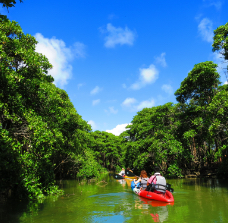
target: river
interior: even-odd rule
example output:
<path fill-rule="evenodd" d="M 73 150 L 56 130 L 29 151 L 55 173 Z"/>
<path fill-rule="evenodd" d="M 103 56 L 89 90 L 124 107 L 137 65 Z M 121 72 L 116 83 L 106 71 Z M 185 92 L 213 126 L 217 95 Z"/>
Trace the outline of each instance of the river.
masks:
<path fill-rule="evenodd" d="M 52 196 L 40 203 L 30 205 L 22 201 L 16 202 L 9 201 L 0 203 L 0 223 L 48 223 L 52 222 L 57 223 L 74 223 L 79 222 L 83 223 L 104 222 L 148 222 L 169 222 L 194 223 L 192 222 L 209 223 L 228 222 L 228 183 L 217 179 L 178 179 L 166 180 L 171 184 L 174 189 L 174 199 L 175 201 L 173 205 L 168 204 L 145 199 L 139 197 L 132 192 L 130 186 L 130 181 L 122 180 L 117 181 L 111 176 L 107 175 L 95 181 L 87 181 L 67 180 L 59 182 L 60 186 L 66 192 L 61 196 Z"/>

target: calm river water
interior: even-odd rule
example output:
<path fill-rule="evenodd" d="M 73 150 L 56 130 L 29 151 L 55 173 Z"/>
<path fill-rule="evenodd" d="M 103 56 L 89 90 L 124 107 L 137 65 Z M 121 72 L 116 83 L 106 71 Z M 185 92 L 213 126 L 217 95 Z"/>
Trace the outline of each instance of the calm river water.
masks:
<path fill-rule="evenodd" d="M 117 181 L 110 176 L 106 176 L 94 182 L 79 182 L 75 180 L 70 180 L 62 181 L 60 185 L 65 191 L 64 195 L 57 197 L 51 197 L 47 199 L 41 204 L 30 205 L 20 202 L 10 202 L 0 204 L 0 222 L 3 223 L 48 223 L 52 222 L 57 223 L 74 223 L 79 222 L 83 223 L 104 222 L 148 222 L 174 222 L 189 223 L 198 222 L 202 223 L 217 222 L 228 222 L 228 183 L 215 179 L 183 179 L 167 180 L 175 190 L 173 194 L 175 201 L 173 205 L 140 198 L 131 191 L 130 185 L 130 181 L 123 180 Z"/>

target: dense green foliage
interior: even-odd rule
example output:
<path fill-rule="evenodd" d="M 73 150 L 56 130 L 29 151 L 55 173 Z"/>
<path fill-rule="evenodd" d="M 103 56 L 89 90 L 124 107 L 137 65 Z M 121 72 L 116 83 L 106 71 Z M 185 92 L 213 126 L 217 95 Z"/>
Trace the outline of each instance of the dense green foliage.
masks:
<path fill-rule="evenodd" d="M 0 154 L 0 175 L 1 183 L 0 187 L 1 191 L 12 189 L 15 193 L 28 196 L 40 195 L 54 189 L 54 181 L 55 177 L 64 177 L 77 174 L 81 177 L 85 163 L 93 164 L 94 156 L 93 152 L 87 148 L 87 143 L 91 127 L 78 114 L 70 101 L 68 96 L 65 91 L 58 88 L 53 84 L 53 78 L 47 74 L 48 70 L 51 66 L 46 57 L 35 52 L 35 45 L 37 42 L 34 37 L 24 34 L 18 24 L 4 18 L 0 20 L 0 133 L 0 143 L 1 147 Z M 94 177 L 102 167 L 97 164 L 95 171 L 86 171 L 85 177 Z"/>
<path fill-rule="evenodd" d="M 214 41 L 212 47 L 213 45 L 213 52 L 218 51 L 223 55 L 225 60 L 228 60 L 228 23 L 225 23 L 227 24 L 218 27 L 214 32 Z"/>
<path fill-rule="evenodd" d="M 123 143 L 125 140 L 123 138 L 119 137 L 116 136 L 111 133 L 105 132 L 96 131 L 91 133 L 92 139 L 90 146 L 90 147 L 94 152 L 98 163 L 104 167 L 110 170 L 113 170 L 117 168 L 119 170 L 121 167 L 123 160 L 123 151 L 122 147 Z"/>
<path fill-rule="evenodd" d="M 129 132 L 130 136 L 130 140 L 126 145 L 126 151 L 125 155 L 126 165 L 135 167 L 138 169 L 147 169 L 147 171 L 152 172 L 154 167 L 155 166 L 159 165 L 161 169 L 165 168 L 162 164 L 166 163 L 166 168 L 170 170 L 175 169 L 176 164 L 179 160 L 181 153 L 182 155 L 183 149 L 181 144 L 176 138 L 177 124 L 175 118 L 175 106 L 171 103 L 164 104 L 166 105 L 150 108 L 146 108 L 141 111 L 133 118 L 132 125 L 128 126 L 130 128 Z"/>
<path fill-rule="evenodd" d="M 213 168 L 221 159 L 226 163 L 227 138 L 227 121 L 225 116 L 227 112 L 228 86 L 220 86 L 219 75 L 216 69 L 217 65 L 210 61 L 196 64 L 181 84 L 180 88 L 174 93 L 179 103 L 175 105 L 168 103 L 164 105 L 150 108 L 145 108 L 136 115 L 132 121 L 132 125 L 126 126 L 129 128 L 126 132 L 130 139 L 125 145 L 126 156 L 125 161 L 126 166 L 132 166 L 138 169 L 145 169 L 151 174 L 155 166 L 159 166 L 162 172 L 167 176 L 173 177 L 175 176 L 180 177 L 189 171 L 198 172 L 206 168 Z M 224 172 L 225 164 L 220 169 Z"/>

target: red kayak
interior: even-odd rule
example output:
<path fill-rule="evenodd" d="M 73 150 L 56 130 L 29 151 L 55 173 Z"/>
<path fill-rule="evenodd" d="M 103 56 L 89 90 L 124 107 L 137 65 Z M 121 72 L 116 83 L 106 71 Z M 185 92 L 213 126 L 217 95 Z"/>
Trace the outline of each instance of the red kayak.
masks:
<path fill-rule="evenodd" d="M 147 198 L 148 199 L 155 200 L 163 202 L 172 203 L 174 202 L 174 198 L 171 192 L 167 190 L 166 189 L 166 193 L 162 194 L 164 193 L 157 193 L 149 191 L 142 190 L 137 193 L 135 191 L 135 193 L 141 197 Z M 133 186 L 133 183 L 135 186 L 134 182 L 132 181 L 132 186 Z M 132 187 L 132 191 L 134 187 Z"/>
<path fill-rule="evenodd" d="M 145 198 L 164 202 L 172 203 L 174 202 L 174 198 L 171 192 L 167 190 L 166 189 L 166 193 L 165 194 L 161 193 L 163 194 L 160 194 L 153 192 L 143 190 L 141 191 L 140 191 L 138 195 Z"/>

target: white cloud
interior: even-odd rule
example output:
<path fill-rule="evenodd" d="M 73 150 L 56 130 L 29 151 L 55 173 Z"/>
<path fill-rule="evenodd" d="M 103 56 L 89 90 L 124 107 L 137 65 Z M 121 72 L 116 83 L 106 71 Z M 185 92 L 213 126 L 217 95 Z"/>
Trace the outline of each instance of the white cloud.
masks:
<path fill-rule="evenodd" d="M 221 82 L 224 84 L 226 84 L 227 80 L 226 74 L 227 70 L 227 65 L 228 65 L 226 61 L 224 59 L 224 55 L 223 57 L 220 53 L 216 52 L 211 55 L 213 55 L 212 58 L 215 64 L 216 62 L 217 66 L 218 64 L 217 71 L 220 75 L 221 77 Z"/>
<path fill-rule="evenodd" d="M 86 46 L 82 43 L 80 42 L 76 42 L 75 44 L 74 42 L 73 50 L 72 50 L 74 54 L 75 57 L 78 58 L 84 58 L 86 54 L 85 51 Z"/>
<path fill-rule="evenodd" d="M 171 85 L 164 84 L 162 87 L 162 90 L 166 92 L 166 93 L 170 95 L 173 94 L 173 89 Z"/>
<path fill-rule="evenodd" d="M 146 100 L 141 102 L 137 104 L 136 105 L 137 101 L 137 100 L 133 98 L 127 98 L 127 100 L 126 98 L 122 104 L 123 107 L 131 112 L 133 112 L 142 110 L 142 109 L 147 107 L 148 108 L 152 107 L 156 104 L 155 103 L 154 99 Z"/>
<path fill-rule="evenodd" d="M 94 106 L 100 103 L 100 99 L 96 99 L 98 100 L 93 100 L 92 103 L 93 107 Z"/>
<path fill-rule="evenodd" d="M 90 124 L 92 128 L 93 132 L 96 128 L 97 130 L 97 126 L 96 123 L 92 120 L 91 120 L 87 122 L 89 123 L 87 124 Z"/>
<path fill-rule="evenodd" d="M 122 84 L 122 86 L 125 90 L 127 88 L 126 85 L 127 84 Z"/>
<path fill-rule="evenodd" d="M 131 107 L 132 105 L 133 104 L 137 102 L 137 100 L 133 98 L 126 98 L 122 104 L 123 106 L 127 107 Z"/>
<path fill-rule="evenodd" d="M 144 68 L 140 69 L 142 68 L 138 69 L 140 70 L 140 74 L 139 79 L 136 83 L 132 84 L 130 88 L 134 90 L 138 90 L 147 85 L 153 83 L 157 80 L 159 75 L 159 71 L 156 69 L 155 65 L 151 64 L 148 68 Z"/>
<path fill-rule="evenodd" d="M 213 41 L 213 37 L 214 35 L 212 25 L 213 27 L 213 25 L 212 21 L 206 18 L 205 18 L 201 20 L 198 26 L 198 30 L 203 40 L 207 42 L 212 43 Z"/>
<path fill-rule="evenodd" d="M 223 3 L 222 1 L 210 0 L 202 0 L 207 4 L 205 5 L 209 7 L 210 6 L 216 6 L 214 7 L 218 10 L 220 10 Z"/>
<path fill-rule="evenodd" d="M 77 85 L 78 89 L 79 89 L 85 84 L 81 83 L 80 83 Z"/>
<path fill-rule="evenodd" d="M 137 111 L 143 110 L 141 109 L 145 108 L 150 108 L 154 106 L 155 104 L 155 103 L 154 99 L 149 100 L 143 101 L 136 107 Z"/>
<path fill-rule="evenodd" d="M 127 130 L 125 127 L 128 125 L 132 124 L 130 123 L 128 124 L 122 124 L 118 125 L 114 128 L 110 130 L 107 130 L 105 131 L 113 134 L 117 136 L 118 136 L 123 132 Z"/>
<path fill-rule="evenodd" d="M 108 110 L 105 109 L 104 111 L 109 114 L 112 113 L 113 114 L 117 114 L 118 113 L 118 109 L 116 109 L 115 111 L 114 106 L 110 107 L 109 106 Z"/>
<path fill-rule="evenodd" d="M 94 95 L 101 91 L 103 89 L 98 86 L 97 86 L 92 90 L 91 90 L 90 94 L 93 95 Z"/>
<path fill-rule="evenodd" d="M 109 109 L 110 113 L 115 114 L 117 114 L 118 110 L 118 109 L 115 110 L 113 106 L 111 107 L 109 107 Z"/>
<path fill-rule="evenodd" d="M 167 65 L 165 58 L 166 53 L 160 53 L 162 54 L 158 57 L 155 57 L 156 64 L 157 63 L 161 65 L 161 66 L 166 67 Z"/>
<path fill-rule="evenodd" d="M 117 15 L 113 14 L 109 14 L 108 17 L 109 20 L 118 19 L 119 17 Z"/>
<path fill-rule="evenodd" d="M 125 45 L 123 44 L 129 45 L 133 45 L 133 43 L 135 39 L 135 35 L 133 31 L 132 31 L 127 27 L 124 29 L 120 27 L 117 28 L 115 27 L 110 23 L 108 23 L 106 28 L 105 30 L 101 29 L 99 30 L 103 33 L 107 33 L 107 35 L 105 38 L 105 47 L 109 48 L 113 48 L 117 45 Z"/>
<path fill-rule="evenodd" d="M 63 86 L 67 84 L 68 80 L 71 78 L 72 74 L 72 66 L 70 65 L 70 61 L 75 57 L 80 57 L 83 55 L 82 48 L 83 43 L 75 43 L 75 46 L 72 48 L 67 48 L 64 41 L 62 40 L 57 39 L 54 37 L 50 38 L 46 38 L 41 34 L 36 32 L 35 37 L 38 42 L 36 46 L 36 52 L 41 53 L 47 57 L 49 61 L 53 66 L 53 68 L 52 69 L 48 71 L 48 74 L 54 77 L 55 81 L 53 82 L 57 85 Z"/>

